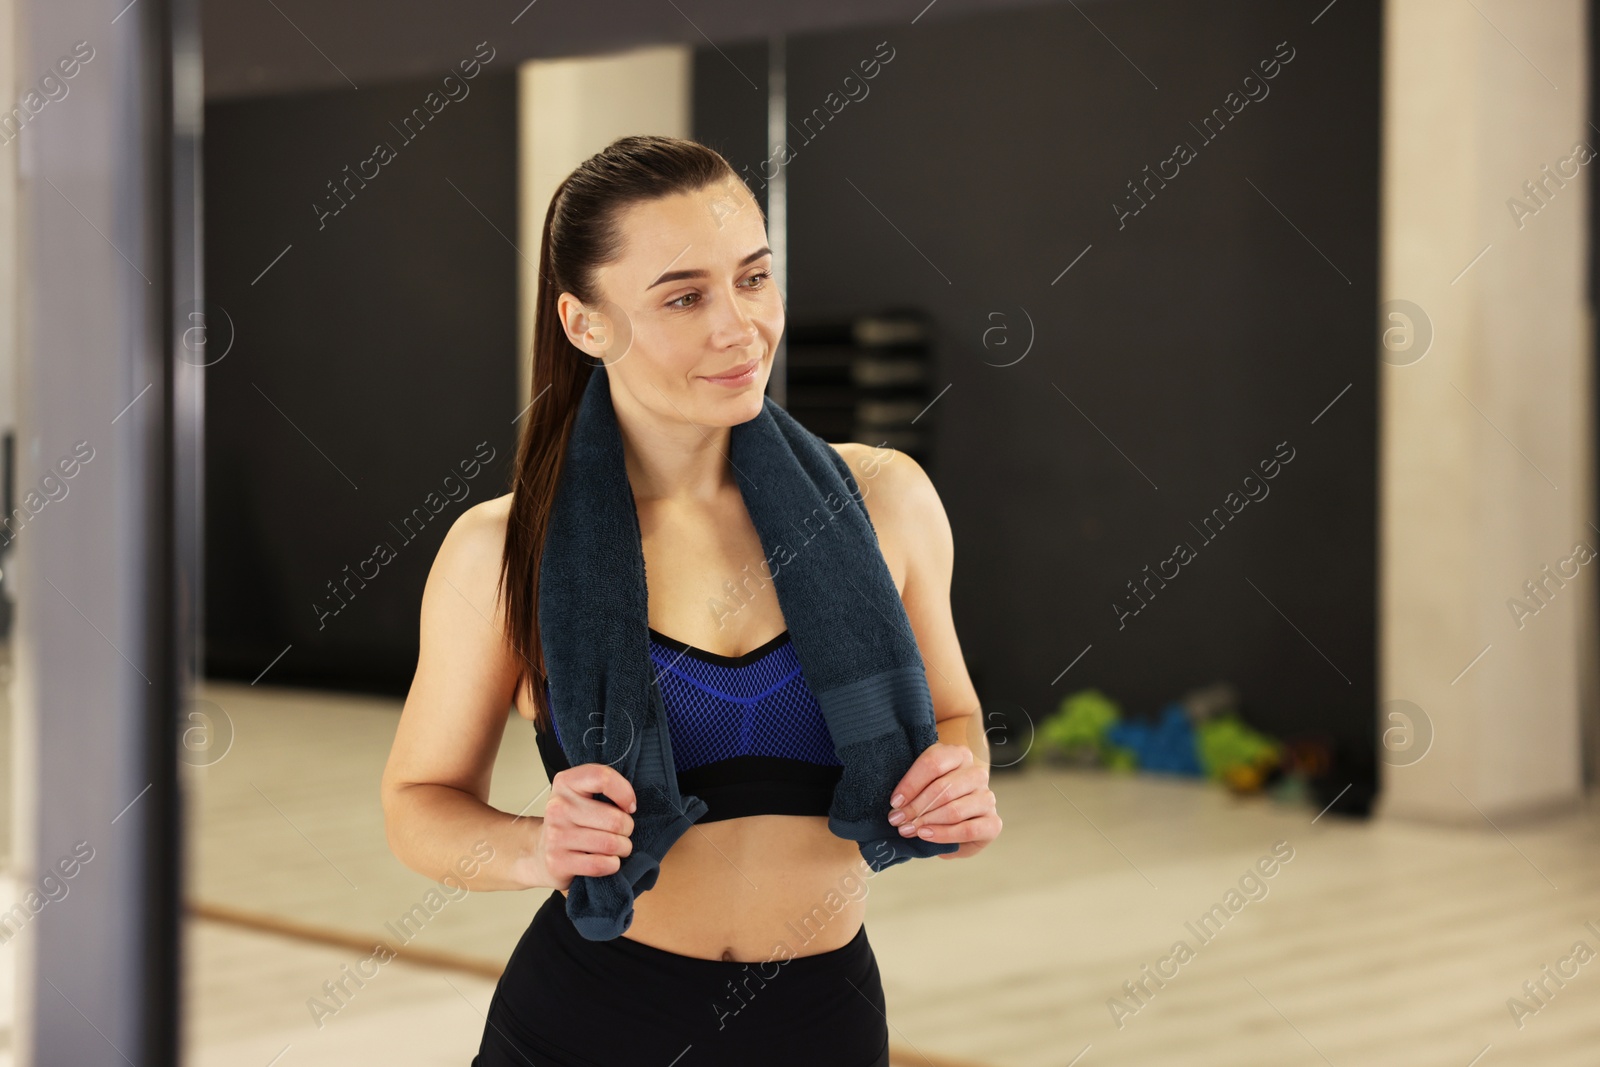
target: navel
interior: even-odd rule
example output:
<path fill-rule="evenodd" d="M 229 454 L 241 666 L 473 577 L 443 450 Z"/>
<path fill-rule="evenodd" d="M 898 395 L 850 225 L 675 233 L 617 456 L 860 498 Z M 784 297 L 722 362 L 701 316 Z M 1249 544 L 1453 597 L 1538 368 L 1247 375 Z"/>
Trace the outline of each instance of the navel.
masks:
<path fill-rule="evenodd" d="M 724 951 L 721 958 L 725 962 L 737 962 L 734 958 L 731 947 L 725 947 Z"/>

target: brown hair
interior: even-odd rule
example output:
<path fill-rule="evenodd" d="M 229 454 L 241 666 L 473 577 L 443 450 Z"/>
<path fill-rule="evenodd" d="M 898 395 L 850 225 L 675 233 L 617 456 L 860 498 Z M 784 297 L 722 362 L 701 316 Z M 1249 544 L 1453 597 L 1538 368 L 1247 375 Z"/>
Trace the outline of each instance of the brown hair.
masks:
<path fill-rule="evenodd" d="M 622 210 L 636 203 L 699 190 L 726 177 L 738 178 L 731 164 L 715 150 L 688 139 L 649 135 L 621 137 L 581 164 L 557 186 L 546 213 L 541 244 L 532 357 L 531 403 L 519 440 L 500 578 L 509 641 L 522 662 L 518 685 L 530 684 L 536 729 L 547 731 L 551 720 L 545 692 L 545 671 L 538 626 L 538 579 L 540 559 L 562 463 L 581 397 L 596 363 L 568 340 L 556 306 L 561 292 L 570 292 L 592 309 L 602 304 L 595 278 L 596 268 L 621 257 L 626 241 L 619 222 Z"/>

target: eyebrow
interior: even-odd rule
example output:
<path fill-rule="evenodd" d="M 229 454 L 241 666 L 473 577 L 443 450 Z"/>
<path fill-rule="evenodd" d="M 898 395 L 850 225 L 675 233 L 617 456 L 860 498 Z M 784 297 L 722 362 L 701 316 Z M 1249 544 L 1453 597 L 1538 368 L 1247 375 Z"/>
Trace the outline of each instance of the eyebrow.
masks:
<path fill-rule="evenodd" d="M 657 280 L 647 287 L 647 291 L 667 282 L 684 279 L 707 277 L 707 272 L 701 269 L 664 272 Z M 770 247 L 765 246 L 751 253 L 740 260 L 737 266 L 742 267 L 763 256 L 771 253 Z"/>

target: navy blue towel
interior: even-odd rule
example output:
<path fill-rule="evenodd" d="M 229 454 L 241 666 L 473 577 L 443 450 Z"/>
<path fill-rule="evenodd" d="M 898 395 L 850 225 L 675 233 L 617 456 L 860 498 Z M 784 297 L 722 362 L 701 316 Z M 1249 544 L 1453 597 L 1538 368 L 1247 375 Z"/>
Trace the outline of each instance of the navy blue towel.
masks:
<path fill-rule="evenodd" d="M 907 860 L 957 851 L 958 845 L 905 837 L 887 821 L 892 789 L 922 751 L 939 740 L 920 650 L 849 467 L 834 449 L 765 396 L 761 414 L 730 429 L 729 459 L 750 517 L 761 539 L 775 591 L 803 674 L 823 713 L 843 768 L 829 811 L 829 830 L 855 842 L 874 872 Z M 538 614 L 553 714 L 568 762 L 611 764 L 630 781 L 637 796 L 631 852 L 614 875 L 575 877 L 568 888 L 567 913 L 581 934 L 592 941 L 616 938 L 632 923 L 635 897 L 655 884 L 664 853 L 709 809 L 703 799 L 678 792 L 665 706 L 649 659 L 647 589 L 641 533 L 605 367 L 596 365 L 586 385 L 560 473 L 540 568 Z"/>

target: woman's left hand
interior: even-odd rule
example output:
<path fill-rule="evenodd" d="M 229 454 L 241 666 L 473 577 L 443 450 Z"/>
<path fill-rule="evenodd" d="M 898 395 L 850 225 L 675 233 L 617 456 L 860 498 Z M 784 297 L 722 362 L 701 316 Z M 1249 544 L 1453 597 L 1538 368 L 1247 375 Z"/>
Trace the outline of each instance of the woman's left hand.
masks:
<path fill-rule="evenodd" d="M 959 842 L 957 851 L 938 855 L 942 860 L 970 856 L 980 851 L 999 835 L 1003 824 L 996 810 L 996 796 L 989 788 L 989 767 L 978 763 L 969 746 L 938 742 L 927 748 L 919 755 L 891 794 L 890 823 L 898 826 L 902 836 L 944 843 Z"/>

